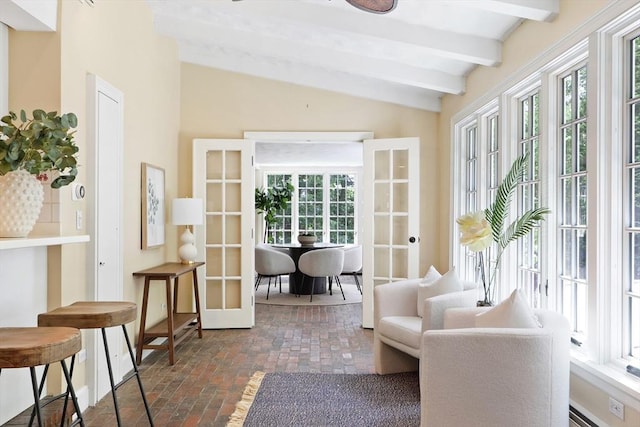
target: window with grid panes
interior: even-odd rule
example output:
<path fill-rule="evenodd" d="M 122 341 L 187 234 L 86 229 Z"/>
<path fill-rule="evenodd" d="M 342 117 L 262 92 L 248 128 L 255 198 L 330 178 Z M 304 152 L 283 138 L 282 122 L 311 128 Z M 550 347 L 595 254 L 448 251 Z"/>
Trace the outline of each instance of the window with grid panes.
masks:
<path fill-rule="evenodd" d="M 517 141 L 519 155 L 529 152 L 527 172 L 518 186 L 518 217 L 530 209 L 540 206 L 539 142 L 540 136 L 539 107 L 539 89 L 519 99 L 518 107 L 518 127 L 519 131 Z M 532 231 L 518 240 L 518 285 L 525 293 L 532 307 L 540 307 L 540 288 L 541 284 L 540 261 L 540 226 L 536 225 Z"/>
<path fill-rule="evenodd" d="M 625 138 L 626 142 L 625 159 L 625 173 L 624 177 L 626 192 L 624 208 L 625 214 L 625 237 L 624 254 L 626 272 L 623 287 L 623 311 L 625 331 L 624 344 L 625 355 L 632 358 L 636 364 L 640 363 L 640 35 L 629 40 L 626 51 L 628 77 L 626 87 L 626 118 L 627 128 Z"/>
<path fill-rule="evenodd" d="M 283 244 L 291 241 L 293 231 L 292 226 L 292 202 L 290 201 L 285 209 L 278 211 L 275 217 L 276 222 L 270 229 L 268 238 L 268 242 L 276 244 Z M 284 186 L 287 182 L 291 182 L 292 177 L 291 174 L 268 174 L 266 177 L 266 188 L 270 188 L 276 186 L 280 187 Z"/>
<path fill-rule="evenodd" d="M 288 243 L 295 242 L 298 233 L 308 231 L 316 234 L 317 240 L 343 244 L 355 244 L 357 240 L 357 175 L 353 173 L 342 173 L 338 174 L 326 173 L 302 174 L 294 173 L 275 173 L 269 172 L 265 174 L 266 186 L 281 185 L 288 180 L 293 183 L 296 195 L 286 208 L 277 214 L 277 223 L 270 232 L 271 242 L 276 243 Z"/>
<path fill-rule="evenodd" d="M 478 136 L 478 128 L 476 123 L 467 128 L 464 135 L 465 139 L 466 156 L 465 161 L 465 207 L 464 212 L 467 213 L 475 212 L 478 208 L 478 183 L 479 185 L 478 160 L 479 145 Z M 475 281 L 477 273 L 476 268 L 478 263 L 477 258 L 478 254 L 465 247 L 465 261 L 466 265 L 463 271 L 466 279 Z"/>
<path fill-rule="evenodd" d="M 323 198 L 324 191 L 322 174 L 300 174 L 298 177 L 298 186 L 297 190 L 298 196 L 298 229 L 301 234 L 303 232 L 311 234 L 315 234 L 318 241 L 322 241 L 324 224 L 323 217 Z"/>
<path fill-rule="evenodd" d="M 557 269 L 558 275 L 557 279 L 561 290 L 561 308 L 563 313 L 570 321 L 573 333 L 579 341 L 583 341 L 586 333 L 588 309 L 587 254 L 587 93 L 587 72 L 586 65 L 582 65 L 559 77 L 559 87 L 560 112 L 557 125 L 559 132 L 557 137 L 559 158 L 557 168 L 559 176 L 558 183 L 558 248 L 559 252 Z"/>
<path fill-rule="evenodd" d="M 355 175 L 351 174 L 338 174 L 334 175 L 329 175 L 329 239 L 331 243 L 347 244 L 351 244 L 355 242 L 356 225 L 355 208 L 355 198 L 356 194 L 355 181 Z"/>
<path fill-rule="evenodd" d="M 486 187 L 487 199 L 485 207 L 489 207 L 496 198 L 497 191 L 501 181 L 500 170 L 499 124 L 499 116 L 497 112 L 489 115 L 486 119 L 486 155 L 487 159 L 486 174 Z M 493 241 L 487 253 L 487 271 L 495 271 L 496 264 L 497 244 Z"/>

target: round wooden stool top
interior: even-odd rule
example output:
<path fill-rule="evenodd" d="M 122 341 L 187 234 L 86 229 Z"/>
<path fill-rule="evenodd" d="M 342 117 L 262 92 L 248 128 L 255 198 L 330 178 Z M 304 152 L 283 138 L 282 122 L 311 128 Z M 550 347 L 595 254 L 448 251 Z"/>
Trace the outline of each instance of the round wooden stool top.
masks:
<path fill-rule="evenodd" d="M 76 302 L 71 305 L 57 308 L 49 312 L 38 315 L 38 326 L 65 326 L 86 329 L 103 328 L 123 325 L 136 320 L 136 304 L 129 302 L 117 302 L 87 301 L 85 302 Z"/>
<path fill-rule="evenodd" d="M 48 364 L 62 360 L 76 353 L 81 350 L 81 334 L 77 328 L 63 327 L 8 327 L 0 329 L 0 369 L 7 368 L 16 368 L 31 367 Z"/>

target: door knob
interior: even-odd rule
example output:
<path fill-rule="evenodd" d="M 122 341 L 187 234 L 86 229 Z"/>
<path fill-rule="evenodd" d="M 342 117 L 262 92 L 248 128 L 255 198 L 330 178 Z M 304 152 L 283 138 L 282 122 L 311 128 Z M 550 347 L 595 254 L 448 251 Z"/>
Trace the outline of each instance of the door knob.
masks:
<path fill-rule="evenodd" d="M 411 243 L 415 243 L 416 242 L 416 238 L 412 236 L 409 238 L 409 242 Z"/>
<path fill-rule="evenodd" d="M 99 262 L 100 267 L 101 266 L 104 266 L 105 264 L 105 262 Z"/>

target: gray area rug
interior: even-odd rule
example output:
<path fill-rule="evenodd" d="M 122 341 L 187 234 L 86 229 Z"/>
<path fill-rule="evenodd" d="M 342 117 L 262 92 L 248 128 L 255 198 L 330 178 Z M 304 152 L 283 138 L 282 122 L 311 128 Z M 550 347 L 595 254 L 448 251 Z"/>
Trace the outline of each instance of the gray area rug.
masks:
<path fill-rule="evenodd" d="M 325 374 L 303 373 L 267 373 L 255 393 L 254 401 L 248 409 L 244 421 L 234 425 L 262 427 L 273 426 L 400 426 L 406 427 L 419 426 L 420 416 L 419 378 L 417 373 L 384 375 L 368 374 Z"/>

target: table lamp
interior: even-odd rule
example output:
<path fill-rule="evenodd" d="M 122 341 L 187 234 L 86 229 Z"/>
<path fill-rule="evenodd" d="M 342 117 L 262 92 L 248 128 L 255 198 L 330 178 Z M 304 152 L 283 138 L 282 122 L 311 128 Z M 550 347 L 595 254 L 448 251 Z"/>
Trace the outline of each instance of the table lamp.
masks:
<path fill-rule="evenodd" d="M 189 264 L 195 262 L 197 255 L 197 250 L 194 244 L 195 239 L 189 227 L 202 224 L 203 218 L 203 203 L 202 199 L 190 198 L 178 198 L 173 200 L 172 205 L 172 224 L 177 225 L 186 225 L 185 230 L 180 238 L 182 244 L 178 251 L 179 256 L 183 264 Z"/>

